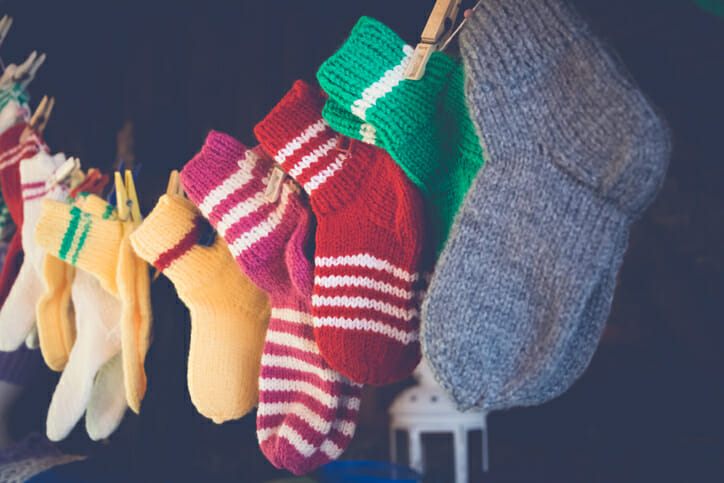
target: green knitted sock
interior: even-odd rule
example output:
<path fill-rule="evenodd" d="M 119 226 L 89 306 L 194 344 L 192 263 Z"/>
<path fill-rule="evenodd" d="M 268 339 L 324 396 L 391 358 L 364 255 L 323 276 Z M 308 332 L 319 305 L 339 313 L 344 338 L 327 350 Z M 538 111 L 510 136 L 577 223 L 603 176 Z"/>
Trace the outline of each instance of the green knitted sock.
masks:
<path fill-rule="evenodd" d="M 404 80 L 404 70 L 414 50 L 382 23 L 368 17 L 361 17 L 343 46 L 321 66 L 317 74 L 320 85 L 331 96 L 322 115 L 334 129 L 346 135 L 385 148 L 423 193 L 432 212 L 432 228 L 436 236 L 436 248 L 441 249 L 455 214 L 476 173 L 483 163 L 483 153 L 473 125 L 470 120 L 463 92 L 463 69 L 461 63 L 443 53 L 434 53 L 427 64 L 425 76 L 419 81 Z M 350 112 L 364 122 L 357 124 L 348 117 Z"/>

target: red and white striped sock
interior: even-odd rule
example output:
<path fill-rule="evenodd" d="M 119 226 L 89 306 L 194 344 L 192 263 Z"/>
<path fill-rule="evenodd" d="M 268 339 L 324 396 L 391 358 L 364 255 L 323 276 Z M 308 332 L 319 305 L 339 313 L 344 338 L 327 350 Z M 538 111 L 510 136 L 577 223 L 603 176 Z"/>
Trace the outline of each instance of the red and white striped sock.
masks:
<path fill-rule="evenodd" d="M 350 139 L 349 151 L 337 149 L 340 136 L 321 118 L 325 99 L 320 91 L 299 80 L 291 90 L 255 129 L 255 133 L 264 148 L 310 195 L 312 207 L 317 217 L 314 291 L 312 311 L 317 341 L 324 357 L 331 366 L 357 382 L 382 385 L 398 381 L 410 375 L 420 359 L 419 334 L 419 304 L 416 297 L 424 233 L 423 204 L 417 189 L 384 150 Z"/>
<path fill-rule="evenodd" d="M 361 385 L 354 383 L 330 367 L 321 355 L 315 339 L 311 313 L 313 268 L 304 252 L 315 225 L 306 195 L 259 149 L 250 150 L 234 139 L 221 133 L 211 131 L 202 150 L 182 169 L 181 178 L 185 191 L 226 241 L 232 254 L 244 273 L 260 288 L 269 294 L 272 307 L 261 364 L 257 418 L 257 436 L 262 450 L 273 465 L 301 475 L 338 457 L 346 448 L 354 433 L 359 409 Z"/>

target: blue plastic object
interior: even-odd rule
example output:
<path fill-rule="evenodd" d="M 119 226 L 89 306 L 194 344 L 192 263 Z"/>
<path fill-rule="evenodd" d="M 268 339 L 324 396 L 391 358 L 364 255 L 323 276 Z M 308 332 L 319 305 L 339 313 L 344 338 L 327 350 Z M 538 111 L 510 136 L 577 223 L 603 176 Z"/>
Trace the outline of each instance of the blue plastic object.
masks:
<path fill-rule="evenodd" d="M 320 483 L 372 483 L 401 482 L 418 483 L 422 481 L 422 476 L 411 469 L 404 466 L 386 462 L 374 461 L 361 461 L 352 460 L 348 461 L 335 461 L 319 468 Z"/>

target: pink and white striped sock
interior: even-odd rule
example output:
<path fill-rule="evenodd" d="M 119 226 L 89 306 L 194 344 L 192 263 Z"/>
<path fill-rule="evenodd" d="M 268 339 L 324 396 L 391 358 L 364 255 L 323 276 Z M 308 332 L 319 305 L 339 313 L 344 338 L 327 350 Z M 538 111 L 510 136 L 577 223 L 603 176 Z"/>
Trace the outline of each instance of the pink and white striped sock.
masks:
<path fill-rule="evenodd" d="M 226 241 L 232 254 L 245 274 L 270 296 L 272 308 L 263 355 L 259 386 L 259 405 L 257 415 L 257 435 L 261 449 L 273 465 L 298 474 L 306 473 L 338 457 L 346 448 L 354 433 L 359 410 L 361 385 L 354 383 L 330 367 L 323 358 L 315 341 L 311 312 L 313 269 L 305 251 L 314 229 L 314 220 L 306 195 L 259 149 L 248 149 L 230 136 L 211 131 L 202 149 L 183 169 L 181 177 L 185 191 Z"/>

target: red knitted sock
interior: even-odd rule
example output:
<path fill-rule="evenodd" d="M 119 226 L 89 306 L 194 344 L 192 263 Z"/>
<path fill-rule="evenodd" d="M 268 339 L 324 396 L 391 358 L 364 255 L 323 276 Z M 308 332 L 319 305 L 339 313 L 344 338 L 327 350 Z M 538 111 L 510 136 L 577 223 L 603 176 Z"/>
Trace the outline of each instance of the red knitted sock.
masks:
<path fill-rule="evenodd" d="M 20 162 L 37 154 L 40 149 L 48 149 L 41 138 L 35 134 L 31 134 L 26 141 L 20 144 L 20 136 L 27 123 L 20 123 L 6 130 L 0 137 L 0 187 L 12 218 L 17 228 L 10 243 L 5 263 L 0 274 L 0 307 L 4 304 L 22 264 L 22 240 L 21 236 L 23 221 L 23 203 L 19 169 Z"/>
<path fill-rule="evenodd" d="M 408 377 L 419 361 L 419 306 L 415 294 L 418 283 L 423 237 L 423 207 L 420 195 L 395 162 L 381 149 L 352 140 L 347 151 L 337 149 L 340 136 L 330 128 L 321 115 L 325 99 L 320 91 L 299 80 L 292 89 L 254 130 L 262 145 L 307 192 L 318 221 L 315 258 L 315 280 L 312 310 L 316 338 L 321 352 L 330 365 L 356 382 L 385 385 Z"/>

